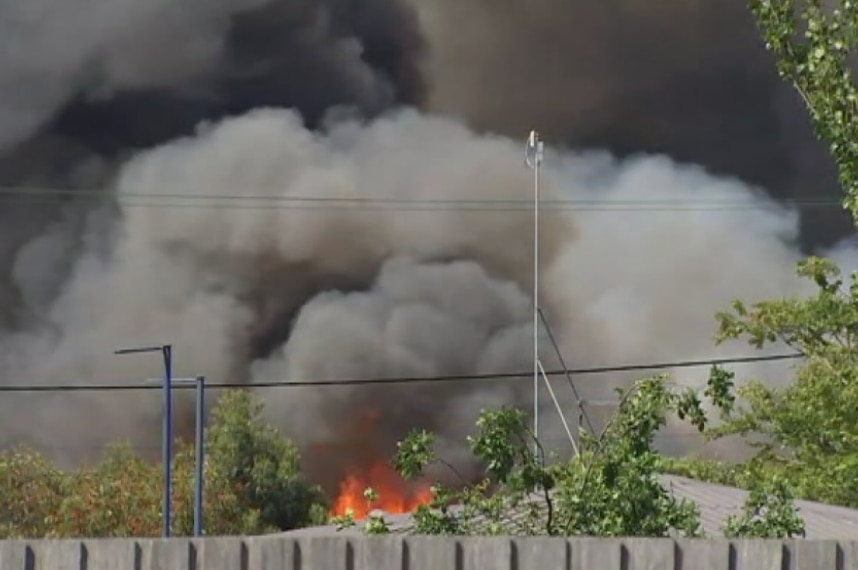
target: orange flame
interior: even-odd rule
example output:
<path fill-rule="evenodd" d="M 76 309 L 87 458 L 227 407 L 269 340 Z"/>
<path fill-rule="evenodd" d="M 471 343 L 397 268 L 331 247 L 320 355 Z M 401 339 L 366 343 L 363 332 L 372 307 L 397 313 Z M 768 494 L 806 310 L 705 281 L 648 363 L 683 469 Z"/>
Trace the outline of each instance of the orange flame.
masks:
<path fill-rule="evenodd" d="M 378 509 L 391 514 L 411 513 L 420 506 L 428 503 L 434 498 L 428 485 L 413 485 L 401 477 L 386 462 L 378 462 L 362 475 L 349 475 L 340 485 L 340 492 L 331 511 L 334 516 L 344 516 L 351 510 L 355 520 L 365 519 L 371 511 Z M 373 489 L 378 495 L 377 501 L 369 501 L 364 494 L 367 487 Z"/>

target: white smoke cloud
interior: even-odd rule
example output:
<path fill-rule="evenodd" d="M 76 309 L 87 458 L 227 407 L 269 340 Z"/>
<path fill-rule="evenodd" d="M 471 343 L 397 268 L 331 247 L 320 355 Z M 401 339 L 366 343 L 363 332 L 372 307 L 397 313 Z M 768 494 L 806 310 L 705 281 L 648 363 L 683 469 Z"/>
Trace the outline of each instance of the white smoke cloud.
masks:
<path fill-rule="evenodd" d="M 198 134 L 139 155 L 125 165 L 116 185 L 122 211 L 109 255 L 93 249 L 78 261 L 72 279 L 48 312 L 44 326 L 0 339 L 0 368 L 4 382 L 139 381 L 160 372 L 155 356 L 112 357 L 115 347 L 172 342 L 178 375 L 206 374 L 211 382 L 297 381 L 502 372 L 530 369 L 532 214 L 526 207 L 502 210 L 487 201 L 530 200 L 531 173 L 524 167 L 521 141 L 476 134 L 450 120 L 402 110 L 369 123 L 341 122 L 324 135 L 307 131 L 291 111 L 265 109 L 203 128 Z M 752 300 L 808 290 L 795 276 L 797 216 L 752 188 L 658 156 L 619 161 L 603 153 L 550 153 L 545 168 L 545 200 L 577 201 L 578 205 L 546 206 L 542 236 L 542 301 L 569 365 L 577 367 L 707 358 L 751 352 L 742 346 L 713 347 L 714 315 L 736 297 Z M 416 425 L 428 425 L 459 441 L 479 409 L 503 403 L 528 404 L 530 379 L 398 386 L 273 389 L 264 392 L 269 415 L 306 446 L 343 438 L 342 423 L 349 415 L 368 409 L 381 410 L 379 439 L 388 444 Z M 131 436 L 146 446 L 157 442 L 158 397 L 123 394 L 8 396 L 0 404 L 0 432 L 7 441 L 23 438 L 74 455 L 121 435 Z M 576 379 L 586 399 L 611 397 L 609 389 L 641 375 L 582 376 Z M 547 395 L 543 397 L 544 437 L 552 447 L 563 447 L 563 435 Z M 787 365 L 766 364 L 742 369 L 776 381 L 788 380 Z M 700 383 L 707 370 L 680 370 L 675 377 L 683 383 Z M 558 379 L 554 385 L 567 410 L 573 408 L 568 388 Z M 556 366 L 546 342 L 546 368 Z"/>

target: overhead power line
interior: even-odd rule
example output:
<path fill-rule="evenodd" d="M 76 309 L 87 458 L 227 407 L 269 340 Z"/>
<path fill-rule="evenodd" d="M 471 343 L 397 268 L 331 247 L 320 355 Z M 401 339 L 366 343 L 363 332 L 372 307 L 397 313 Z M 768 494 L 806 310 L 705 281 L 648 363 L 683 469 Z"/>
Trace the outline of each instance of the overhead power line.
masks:
<path fill-rule="evenodd" d="M 76 435 L 73 442 L 57 442 L 53 439 L 49 442 L 25 443 L 24 447 L 31 447 L 43 452 L 59 452 L 63 451 L 82 452 L 103 452 L 105 448 L 105 439 L 97 434 L 91 434 L 87 436 Z M 659 434 L 659 440 L 688 440 L 696 442 L 700 440 L 700 435 L 696 430 L 692 432 L 668 432 Z M 325 451 L 342 450 L 346 452 L 354 450 L 354 441 L 328 441 L 323 444 Z M 162 445 L 158 443 L 153 444 L 133 440 L 133 448 L 138 451 L 156 452 L 162 450 Z M 568 442 L 567 437 L 550 437 L 540 438 L 541 444 L 556 444 L 561 445 Z M 462 413 L 450 414 L 439 413 L 433 417 L 443 419 L 458 420 L 462 418 Z M 610 402 L 610 406 L 616 407 L 618 401 Z M 462 436 L 468 435 L 463 431 Z"/>
<path fill-rule="evenodd" d="M 206 385 L 206 389 L 283 388 L 357 386 L 428 383 L 448 383 L 452 382 L 508 380 L 519 378 L 529 378 L 532 374 L 531 370 L 518 372 L 504 372 L 463 375 L 444 375 L 428 376 L 298 381 L 283 380 L 253 383 L 212 383 Z M 790 360 L 801 358 L 805 355 L 799 353 L 738 357 L 703 360 L 690 360 L 654 363 L 596 367 L 546 371 L 547 376 L 570 375 L 583 375 L 657 370 L 731 364 L 741 364 Z M 161 390 L 161 385 L 149 384 L 39 384 L 35 385 L 0 385 L 0 393 L 20 392 L 95 392 Z M 180 385 L 176 389 L 193 389 L 192 386 Z"/>
<path fill-rule="evenodd" d="M 208 194 L 173 192 L 125 192 L 117 193 L 113 190 L 30 187 L 0 187 L 0 199 L 35 202 L 52 202 L 69 199 L 114 200 L 124 207 L 248 210 L 263 209 L 310 210 L 391 211 L 399 212 L 466 211 L 480 212 L 531 210 L 534 206 L 531 200 L 499 198 L 467 199 L 461 198 L 401 198 L 374 196 L 365 197 L 272 195 Z M 540 210 L 557 211 L 743 211 L 769 208 L 768 204 L 741 199 L 718 199 L 702 197 L 694 199 L 661 199 L 547 198 L 540 201 Z M 781 207 L 802 208 L 842 208 L 842 203 L 836 199 L 802 199 L 777 203 Z"/>

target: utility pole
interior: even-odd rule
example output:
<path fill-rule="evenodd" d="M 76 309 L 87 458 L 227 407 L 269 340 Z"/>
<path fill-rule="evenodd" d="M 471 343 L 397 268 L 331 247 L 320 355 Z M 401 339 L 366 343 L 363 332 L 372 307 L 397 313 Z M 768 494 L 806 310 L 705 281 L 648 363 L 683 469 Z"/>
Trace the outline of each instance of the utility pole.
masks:
<path fill-rule="evenodd" d="M 534 172 L 534 231 L 533 254 L 533 370 L 533 430 L 534 438 L 538 438 L 539 432 L 539 371 L 540 367 L 539 356 L 539 324 L 540 320 L 538 287 L 539 261 L 539 182 L 540 166 L 543 159 L 543 144 L 536 131 L 531 131 L 525 147 L 525 162 Z M 534 443 L 534 453 L 538 454 L 539 444 Z"/>

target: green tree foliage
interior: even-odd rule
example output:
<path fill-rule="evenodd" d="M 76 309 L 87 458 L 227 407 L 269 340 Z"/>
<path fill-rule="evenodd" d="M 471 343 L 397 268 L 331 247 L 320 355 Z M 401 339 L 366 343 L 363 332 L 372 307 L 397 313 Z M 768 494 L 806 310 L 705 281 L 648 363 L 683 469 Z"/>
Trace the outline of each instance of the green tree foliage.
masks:
<path fill-rule="evenodd" d="M 424 534 L 457 535 L 476 534 L 634 536 L 702 535 L 697 505 L 675 498 L 658 480 L 662 462 L 653 447 L 654 438 L 673 413 L 702 430 L 708 426 L 701 399 L 693 390 L 676 390 L 663 375 L 642 380 L 628 391 L 621 391 L 618 410 L 600 435 L 584 434 L 581 455 L 566 463 L 550 462 L 528 427 L 524 413 L 508 408 L 483 412 L 477 423 L 477 433 L 468 439 L 469 449 L 485 468 L 483 479 L 475 483 L 463 481 L 458 490 L 436 484 L 432 488 L 434 499 L 414 512 L 415 533 Z M 791 536 L 803 533 L 803 524 L 797 516 L 785 486 L 779 495 L 763 490 L 751 496 L 745 510 L 731 519 L 725 531 L 736 536 Z M 455 470 L 435 455 L 433 434 L 414 430 L 400 445 L 394 461 L 397 470 L 407 478 L 419 477 L 430 464 L 442 463 Z M 704 395 L 727 416 L 733 405 L 731 377 L 715 369 Z M 376 515 L 371 532 L 378 534 L 385 529 Z M 342 527 L 354 524 L 354 520 L 339 520 Z"/>
<path fill-rule="evenodd" d="M 307 482 L 301 474 L 298 448 L 275 428 L 260 421 L 263 404 L 248 391 L 233 391 L 225 394 L 219 407 L 212 414 L 212 426 L 208 432 L 208 465 L 214 484 L 222 483 L 237 493 L 241 506 L 248 511 L 258 510 L 262 526 L 273 529 L 289 529 L 304 525 L 317 512 L 313 507 L 324 503 L 324 496 L 320 488 Z"/>
<path fill-rule="evenodd" d="M 740 388 L 741 403 L 725 417 L 724 423 L 709 430 L 708 435 L 713 438 L 741 435 L 759 450 L 748 464 L 720 471 L 710 463 L 708 472 L 697 475 L 753 487 L 757 476 L 762 480 L 783 477 L 800 497 L 858 508 L 858 397 L 858 275 L 844 278 L 836 266 L 825 260 L 812 258 L 800 264 L 799 273 L 817 284 L 816 294 L 805 298 L 794 297 L 761 302 L 752 306 L 736 301 L 731 311 L 719 315 L 718 342 L 743 338 L 758 349 L 774 343 L 784 344 L 807 357 L 796 369 L 794 381 L 777 388 L 753 380 Z"/>
<path fill-rule="evenodd" d="M 775 55 L 779 74 L 792 84 L 804 100 L 818 135 L 829 147 L 840 173 L 840 179 L 845 192 L 844 205 L 858 222 L 858 113 L 858 95 L 847 62 L 858 44 L 858 3 L 853 0 L 834 0 L 830 2 L 819 0 L 750 0 L 750 5 L 768 49 Z"/>
<path fill-rule="evenodd" d="M 159 468 L 142 460 L 127 443 L 109 447 L 98 464 L 68 475 L 68 493 L 61 502 L 51 534 L 58 537 L 73 536 L 137 536 L 158 534 L 160 528 L 161 494 L 163 475 Z"/>
<path fill-rule="evenodd" d="M 744 520 L 733 520 L 731 528 L 755 534 L 761 528 L 752 515 L 760 509 L 775 511 L 785 527 L 789 527 L 790 509 L 780 506 L 791 495 L 858 508 L 858 375 L 858 275 L 845 276 L 832 262 L 812 257 L 799 265 L 798 274 L 814 283 L 816 291 L 808 297 L 791 297 L 749 304 L 737 300 L 730 311 L 719 314 L 718 342 L 743 339 L 759 349 L 775 344 L 786 345 L 807 356 L 795 372 L 795 378 L 786 379 L 778 389 L 759 382 L 749 382 L 738 391 L 742 402 L 720 425 L 709 431 L 709 437 L 744 436 L 759 450 L 746 464 L 725 467 L 710 461 L 674 461 L 672 470 L 706 479 L 745 486 L 754 492 Z M 837 166 L 844 191 L 843 203 L 858 223 L 858 97 L 851 70 L 858 41 L 858 3 L 852 0 L 750 0 L 750 7 L 768 49 L 774 55 L 780 75 L 794 87 L 804 101 L 819 138 L 828 145 Z"/>
<path fill-rule="evenodd" d="M 751 490 L 750 495 L 741 513 L 729 517 L 723 529 L 726 537 L 731 538 L 743 537 L 752 538 L 787 538 L 795 536 L 805 536 L 804 521 L 801 519 L 793 502 L 793 495 L 790 484 L 780 477 L 774 477 Z"/>
<path fill-rule="evenodd" d="M 56 468 L 38 453 L 27 449 L 16 449 L 0 455 L 0 538 L 15 536 L 47 536 L 51 534 L 57 519 L 57 514 L 70 486 L 69 476 Z"/>
<path fill-rule="evenodd" d="M 163 468 L 140 458 L 129 444 L 119 444 L 109 448 L 97 463 L 74 472 L 62 472 L 36 452 L 25 450 L 13 450 L 0 455 L 0 537 L 57 537 L 156 536 L 160 535 L 163 488 Z M 260 419 L 261 402 L 247 391 L 225 393 L 213 411 L 207 435 L 207 456 L 205 476 L 205 531 L 212 535 L 255 534 L 293 528 L 323 520 L 327 509 L 320 489 L 304 480 L 300 472 L 300 457 L 294 444 Z M 194 451 L 192 445 L 180 443 L 173 463 L 174 485 L 174 534 L 189 535 L 193 531 Z"/>
<path fill-rule="evenodd" d="M 858 357 L 855 352 L 858 329 L 858 281 L 855 274 L 845 277 L 832 262 L 812 257 L 799 265 L 799 274 L 815 283 L 816 293 L 808 298 L 791 297 L 749 305 L 736 301 L 731 311 L 720 315 L 719 341 L 744 338 L 757 348 L 780 342 L 807 355 L 807 361 L 797 370 L 795 382 L 778 389 L 753 381 L 739 391 L 746 405 L 710 435 L 717 437 L 735 434 L 752 437 L 760 449 L 756 457 L 746 465 L 720 470 L 715 464 L 689 463 L 676 467 L 712 479 L 731 480 L 752 488 L 757 473 L 761 479 L 782 477 L 800 496 L 858 508 L 858 487 L 854 483 L 858 470 L 858 392 L 855 381 L 858 371 Z M 848 0 L 825 2 L 818 0 L 751 0 L 750 5 L 768 49 L 774 54 L 780 75 L 791 83 L 804 100 L 819 138 L 827 144 L 838 167 L 844 191 L 844 205 L 858 222 L 858 97 L 849 65 L 858 42 L 858 3 Z"/>

